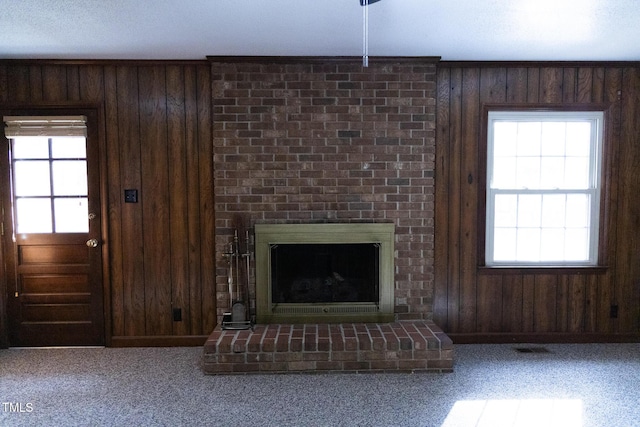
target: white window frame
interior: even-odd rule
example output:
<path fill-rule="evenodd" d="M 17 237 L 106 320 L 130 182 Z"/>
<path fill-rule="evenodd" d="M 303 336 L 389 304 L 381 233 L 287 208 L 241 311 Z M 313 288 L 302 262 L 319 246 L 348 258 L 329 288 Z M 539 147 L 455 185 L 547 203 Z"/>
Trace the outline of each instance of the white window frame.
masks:
<path fill-rule="evenodd" d="M 488 111 L 487 134 L 486 215 L 485 246 L 485 266 L 491 267 L 586 267 L 598 265 L 600 217 L 600 198 L 602 183 L 602 170 L 604 119 L 604 111 L 496 111 Z M 559 121 L 565 122 L 574 121 L 588 121 L 591 125 L 591 133 L 589 175 L 588 189 L 563 189 L 557 188 L 551 189 L 531 188 L 494 188 L 493 184 L 494 160 L 494 124 L 499 121 L 536 122 Z M 494 239 L 495 217 L 495 199 L 498 194 L 514 194 L 518 195 L 527 194 L 588 194 L 590 202 L 589 207 L 588 256 L 585 260 L 559 261 L 538 260 L 532 261 L 518 260 L 516 253 L 513 260 L 495 260 Z"/>

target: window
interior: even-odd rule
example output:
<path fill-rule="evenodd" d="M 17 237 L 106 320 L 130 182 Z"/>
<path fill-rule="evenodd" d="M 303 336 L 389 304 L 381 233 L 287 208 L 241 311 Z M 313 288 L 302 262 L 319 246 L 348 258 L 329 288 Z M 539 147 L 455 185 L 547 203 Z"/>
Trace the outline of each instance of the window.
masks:
<path fill-rule="evenodd" d="M 5 133 L 10 142 L 12 188 L 14 200 L 14 213 L 17 233 L 88 233 L 88 202 L 85 117 L 5 117 L 6 126 Z"/>
<path fill-rule="evenodd" d="M 603 113 L 599 111 L 490 111 L 488 115 L 485 259 L 486 266 L 594 266 L 598 264 L 598 249 L 603 121 Z"/>

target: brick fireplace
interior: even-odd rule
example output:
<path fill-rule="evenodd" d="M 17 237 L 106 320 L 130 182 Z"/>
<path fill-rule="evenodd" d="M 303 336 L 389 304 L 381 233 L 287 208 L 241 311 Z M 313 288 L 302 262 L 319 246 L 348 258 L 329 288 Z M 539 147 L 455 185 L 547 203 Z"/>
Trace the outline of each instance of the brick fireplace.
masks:
<path fill-rule="evenodd" d="M 241 236 L 248 229 L 252 235 L 254 224 L 307 224 L 392 223 L 395 227 L 392 306 L 395 321 L 431 325 L 438 335 L 442 332 L 431 322 L 433 305 L 434 191 L 436 58 L 372 58 L 368 67 L 364 69 L 359 58 L 273 58 L 209 57 L 212 66 L 216 251 L 220 256 L 228 247 L 237 229 Z M 226 259 L 216 255 L 217 311 L 218 319 L 230 308 Z M 251 266 L 250 306 L 255 314 L 255 267 Z"/>

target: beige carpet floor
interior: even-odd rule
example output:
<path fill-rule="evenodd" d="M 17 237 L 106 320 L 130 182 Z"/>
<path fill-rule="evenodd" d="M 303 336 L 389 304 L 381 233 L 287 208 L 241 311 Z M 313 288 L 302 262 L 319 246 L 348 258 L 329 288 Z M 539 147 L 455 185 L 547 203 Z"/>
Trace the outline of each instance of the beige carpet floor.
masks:
<path fill-rule="evenodd" d="M 455 345 L 455 372 L 446 374 L 295 374 L 206 376 L 201 371 L 202 348 L 73 348 L 0 350 L 0 425 L 5 426 L 430 426 L 576 426 L 640 426 L 640 344 L 550 344 L 543 346 L 548 352 L 518 352 L 524 345 Z"/>

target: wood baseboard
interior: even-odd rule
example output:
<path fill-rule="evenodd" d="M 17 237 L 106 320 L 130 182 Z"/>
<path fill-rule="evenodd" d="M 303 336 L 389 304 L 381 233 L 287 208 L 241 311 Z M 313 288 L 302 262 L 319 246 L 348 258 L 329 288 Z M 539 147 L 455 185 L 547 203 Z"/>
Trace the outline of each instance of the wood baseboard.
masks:
<path fill-rule="evenodd" d="M 188 347 L 203 346 L 208 337 L 207 335 L 198 336 L 138 336 L 134 337 L 124 336 L 113 336 L 110 340 L 109 346 L 114 347 Z"/>
<path fill-rule="evenodd" d="M 519 343 L 627 343 L 640 342 L 640 334 L 592 334 L 538 333 L 515 333 L 511 334 L 499 333 L 469 333 L 446 333 L 452 340 L 454 344 L 496 344 Z"/>

